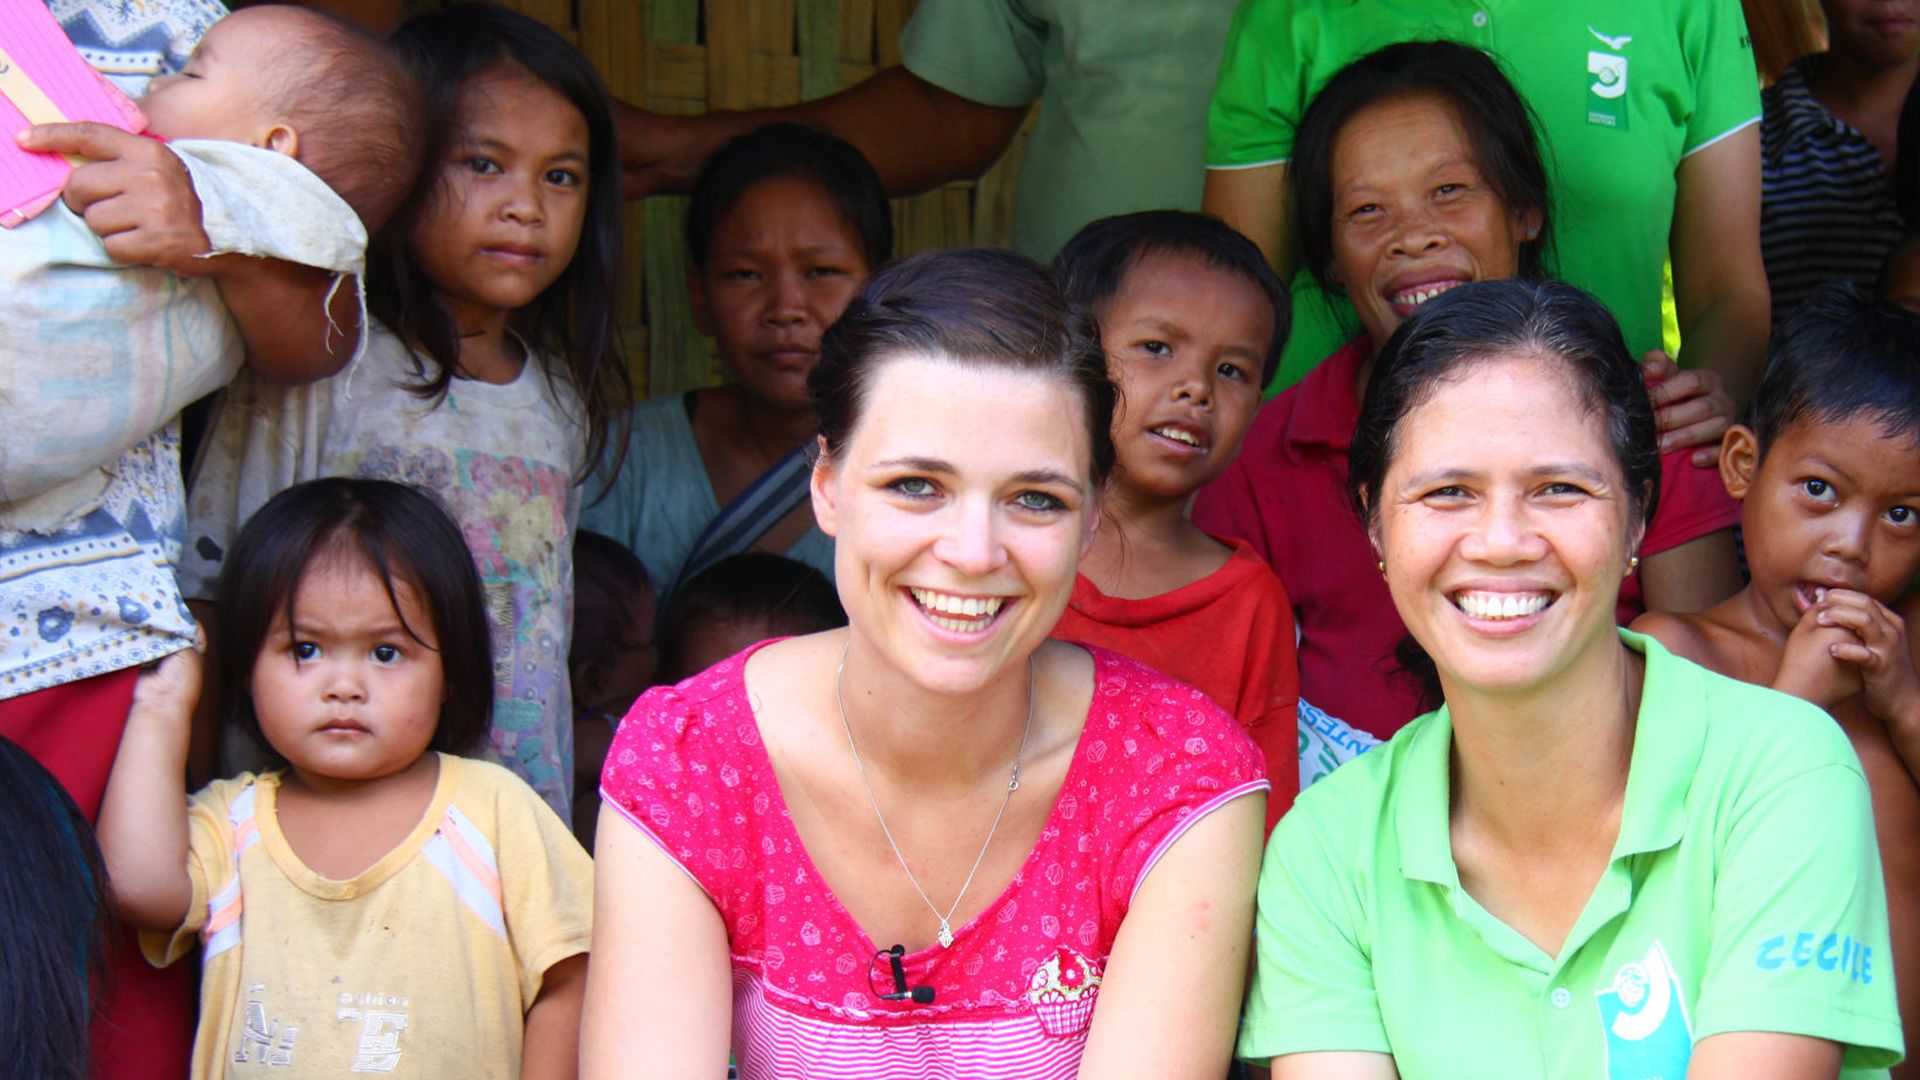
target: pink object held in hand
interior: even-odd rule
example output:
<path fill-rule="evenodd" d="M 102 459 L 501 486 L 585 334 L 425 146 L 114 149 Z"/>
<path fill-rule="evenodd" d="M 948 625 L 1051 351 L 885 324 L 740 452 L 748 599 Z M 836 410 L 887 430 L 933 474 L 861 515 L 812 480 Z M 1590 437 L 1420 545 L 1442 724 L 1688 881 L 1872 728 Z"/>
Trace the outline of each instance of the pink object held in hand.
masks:
<path fill-rule="evenodd" d="M 37 124 L 94 121 L 137 133 L 143 130 L 147 121 L 133 102 L 99 75 L 73 46 L 41 0 L 0 0 L 0 136 L 0 227 L 13 228 L 46 208 L 62 191 L 78 158 L 23 150 L 16 143 L 19 132 Z"/>

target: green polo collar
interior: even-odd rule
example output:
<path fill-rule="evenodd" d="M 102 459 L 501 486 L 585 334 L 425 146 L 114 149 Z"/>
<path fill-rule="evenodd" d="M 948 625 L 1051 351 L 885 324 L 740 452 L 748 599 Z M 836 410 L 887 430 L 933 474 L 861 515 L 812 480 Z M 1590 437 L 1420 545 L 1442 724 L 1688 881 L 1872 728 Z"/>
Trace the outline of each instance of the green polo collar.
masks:
<path fill-rule="evenodd" d="M 1645 674 L 1619 834 L 1612 859 L 1669 848 L 1681 840 L 1686 824 L 1686 797 L 1703 751 L 1706 729 L 1704 670 L 1671 655 L 1662 645 L 1646 636 L 1619 629 L 1622 643 L 1645 656 Z M 1459 887 L 1458 870 L 1452 858 L 1449 823 L 1451 722 L 1449 710 L 1444 706 L 1418 723 L 1391 790 L 1402 874 L 1408 878 L 1431 882 L 1453 889 Z"/>

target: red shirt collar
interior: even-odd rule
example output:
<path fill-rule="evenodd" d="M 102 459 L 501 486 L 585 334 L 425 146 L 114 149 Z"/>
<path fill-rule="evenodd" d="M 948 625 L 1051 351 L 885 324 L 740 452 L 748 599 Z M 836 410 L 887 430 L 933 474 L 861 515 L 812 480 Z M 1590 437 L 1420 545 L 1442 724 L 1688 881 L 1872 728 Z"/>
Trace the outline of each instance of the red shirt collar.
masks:
<path fill-rule="evenodd" d="M 1359 418 L 1360 404 L 1355 385 L 1359 369 L 1372 350 L 1370 339 L 1363 334 L 1349 342 L 1313 368 L 1291 391 L 1297 396 L 1285 433 L 1288 442 L 1296 444 L 1317 444 L 1343 451 L 1349 448 Z"/>

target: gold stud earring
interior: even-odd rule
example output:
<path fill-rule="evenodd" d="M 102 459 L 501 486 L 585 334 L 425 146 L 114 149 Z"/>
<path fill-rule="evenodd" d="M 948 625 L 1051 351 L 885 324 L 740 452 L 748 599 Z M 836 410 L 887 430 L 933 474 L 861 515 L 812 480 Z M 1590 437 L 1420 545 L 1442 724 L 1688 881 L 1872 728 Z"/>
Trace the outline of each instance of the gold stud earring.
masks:
<path fill-rule="evenodd" d="M 1380 573 L 1384 577 L 1386 574 L 1386 566 L 1383 558 L 1377 562 L 1377 567 Z"/>
<path fill-rule="evenodd" d="M 1636 571 L 1639 566 L 1641 561 L 1638 556 L 1630 556 L 1627 572 L 1625 576 L 1630 576 Z"/>

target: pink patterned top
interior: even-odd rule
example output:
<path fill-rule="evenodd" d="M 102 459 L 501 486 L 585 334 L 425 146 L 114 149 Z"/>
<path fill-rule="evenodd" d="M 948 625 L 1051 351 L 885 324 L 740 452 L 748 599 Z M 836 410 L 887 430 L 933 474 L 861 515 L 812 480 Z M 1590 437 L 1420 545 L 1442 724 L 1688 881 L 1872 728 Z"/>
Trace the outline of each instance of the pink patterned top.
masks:
<path fill-rule="evenodd" d="M 742 677 L 749 650 L 677 686 L 652 689 L 635 704 L 612 746 L 603 778 L 602 797 L 672 857 L 715 902 L 727 926 L 734 972 L 733 1049 L 741 1077 L 868 1078 L 881 1075 L 1071 1077 L 1077 1069 L 1098 994 L 1100 975 L 1136 888 L 1163 852 L 1191 825 L 1230 800 L 1268 788 L 1261 753 L 1234 719 L 1200 693 L 1114 653 L 1094 648 L 1096 685 L 1087 721 L 1056 803 L 1027 861 L 1001 895 L 956 934 L 952 948 L 931 947 L 904 957 L 908 985 L 935 988 L 932 1004 L 880 1001 L 873 989 L 894 989 L 886 960 L 819 876 L 793 825 L 760 737 Z"/>

